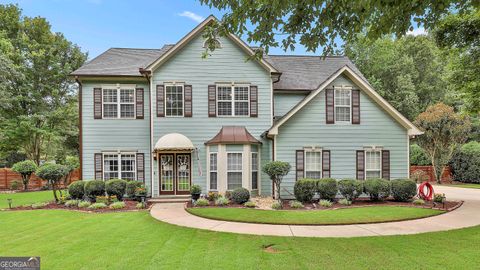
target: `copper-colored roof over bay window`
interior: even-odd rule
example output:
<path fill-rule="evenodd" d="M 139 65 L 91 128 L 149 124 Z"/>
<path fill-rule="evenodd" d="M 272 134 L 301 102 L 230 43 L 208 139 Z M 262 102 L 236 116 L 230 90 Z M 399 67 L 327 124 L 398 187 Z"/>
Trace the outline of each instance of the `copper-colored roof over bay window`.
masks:
<path fill-rule="evenodd" d="M 210 140 L 205 143 L 206 144 L 260 144 L 262 143 L 249 133 L 247 129 L 243 126 L 223 126 L 217 135 L 216 135 Z"/>

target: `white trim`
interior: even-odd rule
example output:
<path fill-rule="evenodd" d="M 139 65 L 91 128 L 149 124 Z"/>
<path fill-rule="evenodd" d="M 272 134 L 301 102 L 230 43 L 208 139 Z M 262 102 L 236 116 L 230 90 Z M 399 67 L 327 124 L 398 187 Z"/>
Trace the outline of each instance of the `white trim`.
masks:
<path fill-rule="evenodd" d="M 319 168 L 320 173 L 320 177 L 319 179 L 323 178 L 323 172 L 322 168 L 323 162 L 322 148 L 312 147 L 305 147 L 304 150 L 304 173 L 303 177 L 306 178 L 308 177 L 306 176 L 307 170 L 307 165 L 306 167 L 307 161 L 307 153 L 319 153 L 320 155 L 320 170 Z M 314 172 L 313 170 L 312 172 Z"/>
<path fill-rule="evenodd" d="M 154 180 L 156 177 L 155 171 L 157 166 L 154 166 L 154 162 L 155 163 L 158 165 L 158 153 L 153 153 L 154 147 L 154 138 L 153 140 L 154 135 L 153 124 L 154 114 L 153 114 L 156 109 L 156 107 L 154 111 L 154 101 L 153 97 L 154 91 L 152 90 L 153 88 L 153 80 L 154 79 L 150 78 L 150 87 L 149 92 L 150 96 L 149 100 L 150 104 L 149 108 L 150 124 L 150 154 L 149 152 L 150 160 L 150 169 L 151 187 L 150 185 L 151 193 L 151 198 L 159 194 L 154 194 Z M 153 158 L 154 154 L 157 162 L 155 162 Z M 159 181 L 156 182 L 159 183 Z"/>
<path fill-rule="evenodd" d="M 221 118 L 224 117 L 250 117 L 250 84 L 242 83 L 237 84 L 233 82 L 229 84 L 224 83 L 220 83 L 216 84 L 216 93 L 215 91 L 216 99 L 216 116 Z M 228 102 L 228 100 L 219 100 L 218 95 L 218 88 L 221 87 L 230 87 L 231 89 L 231 101 L 230 99 L 231 107 L 231 115 L 220 115 L 219 112 L 219 102 Z M 246 100 L 242 100 L 236 101 L 235 98 L 235 87 L 246 87 L 248 88 L 247 93 L 247 98 Z M 235 113 L 236 103 L 247 103 L 247 110 L 248 114 L 246 115 L 236 115 Z"/>
<path fill-rule="evenodd" d="M 334 85 L 333 89 L 334 99 L 334 124 L 341 124 L 339 125 L 346 124 L 352 124 L 352 100 L 353 102 L 352 95 L 352 87 L 341 85 L 343 86 L 335 87 Z M 349 91 L 350 103 L 349 105 L 337 105 L 336 102 L 336 91 Z M 349 120 L 347 121 L 341 121 L 337 120 L 337 113 L 336 108 L 339 107 L 348 108 L 349 110 Z"/>
<path fill-rule="evenodd" d="M 105 168 L 104 163 L 105 159 L 105 155 L 112 155 L 117 156 L 118 176 L 117 178 L 109 178 L 112 179 L 123 179 L 122 176 L 122 171 L 121 156 L 124 155 L 133 155 L 134 157 L 134 164 L 133 169 L 134 175 L 133 180 L 135 180 L 136 182 L 137 176 L 137 152 L 127 151 L 118 151 L 114 152 L 110 151 L 111 152 L 102 152 L 102 180 L 106 182 L 105 175 Z M 127 171 L 130 172 L 132 171 Z"/>
<path fill-rule="evenodd" d="M 249 150 L 251 151 L 250 154 L 250 190 L 259 190 L 259 178 L 260 172 L 259 174 L 260 162 L 260 156 L 258 150 L 256 151 Z M 254 189 L 253 186 L 253 181 L 252 177 L 254 172 L 256 172 L 257 178 L 257 188 Z M 257 170 L 254 171 L 253 168 L 253 155 L 256 154 L 257 162 Z"/>
<path fill-rule="evenodd" d="M 136 119 L 136 90 L 137 84 L 122 84 L 118 83 L 116 84 L 102 84 L 101 87 L 102 110 L 102 119 L 112 120 L 113 119 L 121 119 L 123 120 Z M 133 117 L 121 117 L 121 104 L 128 104 L 133 105 Z M 112 104 L 117 106 L 117 117 L 105 117 L 105 109 L 104 105 L 109 105 L 107 104 Z M 133 102 L 121 102 L 121 90 L 133 90 Z M 104 99 L 105 96 L 104 93 L 105 90 L 115 90 L 116 94 L 117 102 L 105 102 Z"/>
<path fill-rule="evenodd" d="M 226 175 L 226 190 L 231 191 L 231 189 L 228 189 L 229 180 L 228 179 L 228 173 L 231 172 L 239 172 L 242 174 L 242 178 L 241 186 L 243 187 L 244 172 L 245 168 L 244 159 L 245 156 L 244 151 L 226 151 L 225 167 Z M 228 167 L 228 155 L 231 154 L 240 154 L 241 156 L 241 163 L 242 169 L 240 170 L 229 170 Z M 247 166 L 248 168 L 248 163 Z"/>
<path fill-rule="evenodd" d="M 174 82 L 170 83 L 164 83 L 164 104 L 165 102 L 164 109 L 164 113 L 165 117 L 171 118 L 184 117 L 185 107 L 185 98 L 184 87 L 184 83 L 179 83 Z M 182 90 L 181 89 L 182 95 L 182 114 L 180 115 L 167 115 L 167 88 L 168 86 L 171 87 L 181 86 Z"/>
<path fill-rule="evenodd" d="M 405 178 L 410 178 L 410 136 L 408 135 L 406 136 L 407 140 L 407 177 Z"/>
<path fill-rule="evenodd" d="M 207 146 L 208 150 L 207 151 L 207 190 L 210 191 L 218 191 L 219 189 L 219 175 L 218 166 L 219 162 L 218 157 L 218 152 L 210 152 L 209 147 L 210 146 Z M 217 175 L 217 180 L 216 189 L 212 189 L 211 186 L 211 181 L 210 176 L 211 172 L 215 172 Z M 211 168 L 211 155 L 212 155 L 215 154 L 216 156 L 216 170 L 212 171 Z"/>
<path fill-rule="evenodd" d="M 380 171 L 379 172 L 379 177 L 377 178 L 382 178 L 382 148 L 380 147 L 370 147 L 368 148 L 364 148 L 364 179 L 367 180 L 367 171 L 374 172 Z M 379 169 L 373 169 L 367 170 L 367 152 L 375 152 L 379 153 Z"/>
<path fill-rule="evenodd" d="M 323 82 L 317 89 L 313 91 L 304 99 L 299 103 L 274 125 L 269 129 L 268 134 L 269 136 L 278 135 L 278 128 L 313 99 L 329 85 L 340 75 L 344 73 L 370 97 L 405 128 L 407 129 L 410 136 L 424 134 L 417 127 L 401 114 L 384 99 L 366 82 L 361 78 L 348 66 L 343 66 L 328 79 Z"/>
<path fill-rule="evenodd" d="M 161 64 L 165 63 L 168 59 L 182 48 L 191 40 L 201 33 L 206 26 L 213 21 L 219 21 L 212 15 L 207 18 L 185 36 L 171 48 L 165 53 L 152 63 L 147 66 L 146 70 L 153 71 L 157 69 Z M 254 51 L 250 47 L 234 34 L 230 33 L 226 35 L 235 42 L 241 48 L 251 56 L 254 56 Z M 274 67 L 262 58 L 258 62 L 261 66 L 265 68 L 268 72 L 279 73 L 279 71 Z"/>

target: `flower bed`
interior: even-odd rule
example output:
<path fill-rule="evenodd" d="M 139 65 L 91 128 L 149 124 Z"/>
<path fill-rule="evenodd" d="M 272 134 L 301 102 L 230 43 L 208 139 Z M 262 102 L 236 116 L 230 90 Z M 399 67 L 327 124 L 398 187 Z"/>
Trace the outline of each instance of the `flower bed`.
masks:
<path fill-rule="evenodd" d="M 64 204 L 58 204 L 54 202 L 49 202 L 45 204 L 45 205 L 41 207 L 37 207 L 36 205 L 32 205 L 16 207 L 10 209 L 15 211 L 20 210 L 27 210 L 50 209 L 61 209 L 78 211 L 93 212 L 117 212 L 128 211 L 139 210 L 137 207 L 138 202 L 131 200 L 124 200 L 125 206 L 119 209 L 109 207 L 113 204 L 107 205 L 103 208 L 94 208 L 74 206 L 67 206 Z M 144 209 L 149 209 L 152 204 L 150 203 L 144 203 L 146 204 Z"/>

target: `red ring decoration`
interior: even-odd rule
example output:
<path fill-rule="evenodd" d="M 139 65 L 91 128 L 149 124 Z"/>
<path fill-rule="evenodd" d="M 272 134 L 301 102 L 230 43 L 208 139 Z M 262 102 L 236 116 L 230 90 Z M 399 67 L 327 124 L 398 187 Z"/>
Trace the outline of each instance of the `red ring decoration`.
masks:
<path fill-rule="evenodd" d="M 419 197 L 427 201 L 431 201 L 434 193 L 433 187 L 430 183 L 426 182 L 424 182 L 419 185 L 418 190 Z M 427 189 L 427 193 L 425 193 L 425 186 Z"/>

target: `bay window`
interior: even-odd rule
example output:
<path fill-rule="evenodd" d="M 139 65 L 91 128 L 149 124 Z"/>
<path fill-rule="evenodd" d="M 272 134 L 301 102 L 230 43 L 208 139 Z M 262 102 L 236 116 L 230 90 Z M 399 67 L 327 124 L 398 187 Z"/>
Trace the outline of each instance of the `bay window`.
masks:
<path fill-rule="evenodd" d="M 229 190 L 233 190 L 237 188 L 242 187 L 242 171 L 243 167 L 242 160 L 242 153 L 227 153 L 227 189 Z"/>
<path fill-rule="evenodd" d="M 218 176 L 217 167 L 217 153 L 210 153 L 210 175 L 209 173 L 210 181 L 210 189 L 213 190 L 217 190 L 218 180 L 217 181 Z"/>
<path fill-rule="evenodd" d="M 258 153 L 256 152 L 252 152 L 251 155 L 251 188 L 254 189 L 258 189 Z"/>

